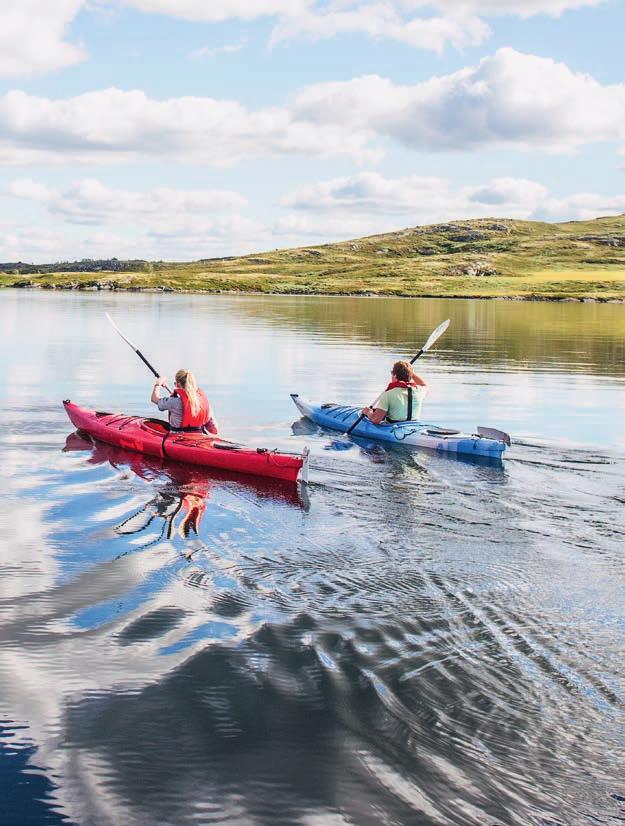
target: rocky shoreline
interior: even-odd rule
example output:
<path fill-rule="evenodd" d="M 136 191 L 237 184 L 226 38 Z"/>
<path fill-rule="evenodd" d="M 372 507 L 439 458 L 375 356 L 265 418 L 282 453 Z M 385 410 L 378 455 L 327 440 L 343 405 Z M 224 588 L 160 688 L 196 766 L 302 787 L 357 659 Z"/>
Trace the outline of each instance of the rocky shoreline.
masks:
<path fill-rule="evenodd" d="M 31 289 L 41 291 L 67 291 L 98 292 L 102 291 L 158 294 L 167 293 L 208 295 L 212 294 L 227 295 L 276 295 L 308 297 L 321 297 L 416 298 L 457 299 L 575 303 L 625 304 L 625 298 L 614 298 L 557 296 L 533 294 L 504 296 L 494 295 L 471 294 L 393 293 L 357 291 L 352 292 L 270 291 L 219 289 L 203 290 L 199 289 L 189 290 L 165 286 L 147 287 L 124 285 L 111 281 L 79 282 L 70 282 L 58 284 L 38 284 L 31 280 L 22 280 L 4 285 L 0 288 Z"/>

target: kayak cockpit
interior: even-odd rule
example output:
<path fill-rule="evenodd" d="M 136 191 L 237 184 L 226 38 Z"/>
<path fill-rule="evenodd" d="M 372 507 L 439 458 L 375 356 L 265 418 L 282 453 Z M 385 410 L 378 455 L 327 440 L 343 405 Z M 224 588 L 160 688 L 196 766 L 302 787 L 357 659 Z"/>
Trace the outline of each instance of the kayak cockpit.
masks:
<path fill-rule="evenodd" d="M 142 420 L 141 425 L 142 429 L 146 430 L 159 436 L 163 436 L 172 431 L 169 424 L 163 420 L 154 418 L 155 419 L 148 419 Z"/>

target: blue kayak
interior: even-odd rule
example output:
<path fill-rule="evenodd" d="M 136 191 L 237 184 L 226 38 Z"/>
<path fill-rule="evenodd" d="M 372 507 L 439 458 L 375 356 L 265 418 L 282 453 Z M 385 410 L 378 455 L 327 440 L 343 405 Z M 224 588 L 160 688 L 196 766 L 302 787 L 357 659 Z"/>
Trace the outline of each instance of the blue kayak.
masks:
<path fill-rule="evenodd" d="M 352 432 L 354 436 L 397 444 L 425 448 L 440 452 L 454 453 L 466 456 L 477 456 L 500 460 L 510 441 L 510 436 L 502 431 L 484 427 L 478 427 L 476 433 L 470 434 L 417 421 L 375 424 L 364 418 Z M 321 427 L 342 432 L 346 432 L 360 415 L 360 408 L 331 403 L 315 404 L 304 399 L 298 394 L 291 394 L 291 398 L 301 414 Z"/>

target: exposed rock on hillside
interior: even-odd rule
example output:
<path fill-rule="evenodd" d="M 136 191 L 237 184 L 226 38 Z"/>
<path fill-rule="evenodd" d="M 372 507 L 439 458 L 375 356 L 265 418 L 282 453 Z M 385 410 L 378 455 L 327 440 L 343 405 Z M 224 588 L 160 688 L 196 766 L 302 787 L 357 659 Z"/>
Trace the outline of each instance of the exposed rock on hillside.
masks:
<path fill-rule="evenodd" d="M 579 240 L 616 248 L 617 247 L 625 247 L 625 236 L 617 237 L 608 237 L 593 235 L 586 235 L 582 236 L 579 236 Z"/>
<path fill-rule="evenodd" d="M 493 276 L 497 274 L 496 268 L 487 262 L 481 261 L 472 262 L 461 267 L 456 271 L 457 273 L 471 277 L 480 276 Z"/>

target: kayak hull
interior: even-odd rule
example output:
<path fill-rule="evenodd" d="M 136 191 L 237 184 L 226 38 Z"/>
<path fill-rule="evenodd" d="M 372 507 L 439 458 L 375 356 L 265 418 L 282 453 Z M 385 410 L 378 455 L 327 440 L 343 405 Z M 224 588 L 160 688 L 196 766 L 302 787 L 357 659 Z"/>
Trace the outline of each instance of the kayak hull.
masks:
<path fill-rule="evenodd" d="M 295 483 L 299 479 L 306 482 L 308 451 L 301 454 L 288 454 L 265 448 L 247 448 L 214 436 L 201 433 L 171 432 L 166 422 L 118 413 L 104 413 L 81 407 L 67 400 L 63 402 L 67 415 L 74 426 L 99 441 L 144 454 L 178 462 L 279 479 Z"/>
<path fill-rule="evenodd" d="M 363 419 L 352 432 L 354 436 L 373 439 L 393 444 L 425 448 L 436 451 L 467 456 L 477 456 L 500 460 L 506 448 L 506 441 L 493 439 L 446 429 L 416 421 L 380 424 L 375 426 L 367 419 Z M 297 394 L 291 394 L 292 400 L 302 415 L 324 428 L 345 432 L 354 424 L 360 414 L 359 408 L 336 404 L 317 404 L 307 401 Z"/>

